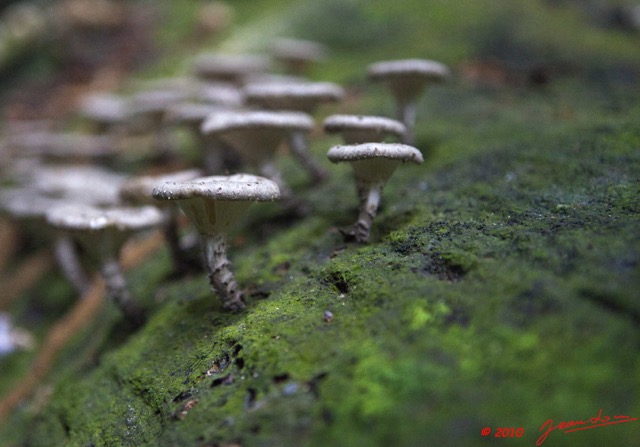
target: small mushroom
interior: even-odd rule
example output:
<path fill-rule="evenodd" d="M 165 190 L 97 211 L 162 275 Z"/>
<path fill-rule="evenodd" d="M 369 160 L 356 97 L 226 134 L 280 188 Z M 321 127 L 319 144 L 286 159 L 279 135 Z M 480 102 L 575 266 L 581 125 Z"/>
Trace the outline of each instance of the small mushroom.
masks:
<path fill-rule="evenodd" d="M 212 290 L 219 294 L 224 309 L 239 310 L 245 307 L 243 295 L 229 267 L 226 245 L 227 235 L 249 208 L 252 202 L 277 200 L 280 196 L 279 188 L 276 183 L 267 179 L 247 174 L 238 174 L 229 176 L 214 176 L 201 178 L 187 182 L 168 182 L 154 189 L 153 197 L 159 200 L 176 200 L 182 210 L 200 233 Z"/>
<path fill-rule="evenodd" d="M 59 165 L 55 166 L 38 166 L 25 176 L 29 187 L 39 192 L 43 196 L 62 199 L 69 202 L 76 202 L 98 206 L 113 205 L 119 203 L 119 188 L 125 179 L 125 175 L 95 166 Z"/>
<path fill-rule="evenodd" d="M 243 84 L 247 76 L 267 71 L 269 67 L 269 59 L 262 55 L 240 54 L 228 54 L 206 53 L 196 57 L 193 63 L 193 69 L 195 76 L 204 81 L 223 82 L 227 82 L 239 86 Z"/>
<path fill-rule="evenodd" d="M 81 203 L 97 206 L 106 206 L 118 204 L 118 190 L 125 177 L 120 174 L 99 167 L 67 165 L 48 166 L 36 165 L 23 174 L 21 180 L 25 185 L 5 192 L 0 201 L 11 216 L 33 228 L 31 233 L 43 234 L 42 227 L 45 222 L 46 213 L 51 209 L 64 203 Z M 86 291 L 90 283 L 77 252 L 77 247 L 67 235 L 57 234 L 53 241 L 55 260 L 65 276 L 81 294 Z"/>
<path fill-rule="evenodd" d="M 236 107 L 240 107 L 243 103 L 244 99 L 240 89 L 231 83 L 219 82 L 202 82 L 198 84 L 195 98 L 205 104 L 209 104 L 217 106 Z"/>
<path fill-rule="evenodd" d="M 154 188 L 167 182 L 176 182 L 189 181 L 202 176 L 201 170 L 191 169 L 161 175 L 132 177 L 123 183 L 120 189 L 120 196 L 124 202 L 134 205 L 155 205 L 161 207 L 165 217 L 163 229 L 173 261 L 176 272 L 183 272 L 187 270 L 191 262 L 187 254 L 182 248 L 180 242 L 178 214 L 178 208 L 169 202 L 163 202 L 155 200 L 152 195 Z"/>
<path fill-rule="evenodd" d="M 45 238 L 48 243 L 50 235 L 45 224 L 46 213 L 51 209 L 63 203 L 67 203 L 64 199 L 48 197 L 41 194 L 32 188 L 23 187 L 3 190 L 0 194 L 0 209 L 4 210 L 12 219 L 20 223 L 22 230 L 26 228 L 28 233 Z M 62 273 L 72 285 L 81 295 L 88 289 L 90 282 L 81 263 L 74 243 L 68 236 L 60 234 L 53 237 L 53 251 L 56 262 Z"/>
<path fill-rule="evenodd" d="M 83 135 L 75 133 L 46 131 L 37 131 L 17 134 L 8 137 L 5 143 L 10 154 L 16 157 L 35 157 L 49 161 L 69 163 L 74 161 L 81 162 L 92 160 L 99 160 L 111 157 L 115 154 L 115 149 L 110 139 L 101 135 Z"/>
<path fill-rule="evenodd" d="M 383 187 L 399 165 L 403 162 L 409 161 L 418 164 L 423 162 L 422 154 L 418 149 L 404 144 L 394 143 L 363 143 L 365 144 L 333 146 L 326 154 L 331 162 L 349 162 L 354 170 L 358 195 L 360 199 L 359 216 L 351 231 L 346 234 L 349 238 L 353 237 L 357 242 L 364 243 L 368 241 L 373 219 L 377 212 Z"/>
<path fill-rule="evenodd" d="M 174 105 L 168 108 L 165 120 L 168 126 L 185 126 L 190 130 L 199 147 L 197 148 L 202 152 L 204 168 L 206 172 L 211 175 L 222 174 L 225 170 L 240 166 L 241 162 L 235 151 L 214 135 L 204 134 L 201 130 L 201 126 L 205 119 L 213 113 L 224 112 L 231 110 L 228 106 L 188 102 Z"/>
<path fill-rule="evenodd" d="M 202 131 L 206 134 L 214 134 L 239 152 L 246 162 L 255 168 L 263 175 L 278 183 L 282 199 L 290 202 L 293 198 L 293 193 L 284 181 L 273 160 L 279 145 L 294 131 L 309 131 L 313 126 L 313 119 L 307 114 L 300 112 L 266 111 L 232 111 L 226 112 L 214 113 L 206 119 L 202 126 Z"/>
<path fill-rule="evenodd" d="M 119 261 L 120 250 L 124 244 L 133 233 L 151 228 L 161 224 L 163 217 L 161 212 L 157 208 L 150 206 L 136 208 L 124 207 L 117 207 L 102 209 L 87 205 L 69 204 L 55 207 L 47 212 L 47 221 L 53 226 L 69 234 L 82 244 L 88 254 L 93 255 L 99 264 L 99 268 L 105 281 L 108 293 L 127 318 L 136 325 L 144 323 L 144 315 L 141 308 L 133 299 L 126 286 L 126 281 L 121 269 Z"/>
<path fill-rule="evenodd" d="M 449 77 L 450 73 L 448 68 L 442 63 L 430 60 L 416 59 L 405 59 L 379 62 L 372 64 L 368 67 L 368 76 L 373 81 L 383 82 L 391 91 L 395 98 L 398 110 L 398 119 L 404 123 L 407 130 L 404 137 L 403 142 L 409 144 L 413 144 L 417 101 L 425 87 L 430 83 L 443 81 Z"/>
<path fill-rule="evenodd" d="M 307 75 L 312 65 L 327 58 L 328 54 L 327 48 L 323 45 L 317 42 L 307 40 L 290 38 L 278 38 L 271 44 L 270 49 L 274 59 L 280 63 L 284 68 L 285 72 L 296 75 L 302 76 Z"/>
<path fill-rule="evenodd" d="M 127 99 L 115 94 L 102 92 L 100 93 L 90 93 L 81 98 L 78 108 L 80 115 L 89 123 L 94 134 L 108 134 L 113 132 L 116 128 L 124 126 L 128 118 L 129 112 Z"/>
<path fill-rule="evenodd" d="M 313 114 L 321 104 L 340 101 L 344 95 L 344 90 L 336 84 L 328 82 L 313 82 L 281 83 L 271 82 L 273 83 L 250 84 L 243 88 L 247 104 L 261 107 L 271 110 L 289 110 Z M 314 160 L 309 152 L 306 137 L 306 131 L 296 130 L 290 133 L 289 142 L 292 153 L 310 174 L 313 181 L 318 184 L 328 176 L 328 172 Z"/>
<path fill-rule="evenodd" d="M 399 121 L 384 117 L 376 116 L 346 115 L 330 115 L 324 121 L 324 129 L 326 133 L 337 133 L 341 134 L 346 144 L 354 144 L 372 142 L 383 142 L 386 137 L 389 136 L 398 138 L 404 135 L 406 131 L 405 126 Z"/>
<path fill-rule="evenodd" d="M 175 143 L 164 122 L 166 112 L 169 107 L 185 100 L 190 94 L 187 88 L 171 86 L 163 89 L 155 89 L 142 91 L 135 94 L 130 101 L 130 117 L 133 124 L 139 126 L 147 132 L 151 133 L 153 139 L 152 144 L 152 148 L 158 151 L 161 155 L 165 155 L 174 151 L 175 147 Z"/>

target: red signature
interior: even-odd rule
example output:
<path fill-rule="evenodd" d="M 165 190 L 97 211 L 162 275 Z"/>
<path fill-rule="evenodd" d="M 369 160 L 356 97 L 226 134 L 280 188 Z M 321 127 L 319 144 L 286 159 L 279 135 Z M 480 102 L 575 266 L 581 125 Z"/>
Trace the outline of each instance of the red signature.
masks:
<path fill-rule="evenodd" d="M 540 431 L 546 430 L 538 439 L 535 444 L 538 446 L 542 445 L 552 431 L 557 429 L 566 433 L 611 425 L 639 420 L 636 418 L 632 418 L 628 416 L 618 415 L 612 417 L 608 416 L 602 416 L 602 407 L 597 416 L 591 418 L 586 420 L 581 420 L 561 422 L 557 425 L 553 425 L 553 419 L 549 419 L 542 424 Z"/>

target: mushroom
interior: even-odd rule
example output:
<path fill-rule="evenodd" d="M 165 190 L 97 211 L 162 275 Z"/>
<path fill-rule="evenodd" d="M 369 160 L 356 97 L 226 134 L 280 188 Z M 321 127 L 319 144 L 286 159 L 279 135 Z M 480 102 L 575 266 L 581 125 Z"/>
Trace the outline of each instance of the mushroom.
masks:
<path fill-rule="evenodd" d="M 176 182 L 189 181 L 202 176 L 201 170 L 191 169 L 161 175 L 132 177 L 123 183 L 120 189 L 120 196 L 124 202 L 130 203 L 134 205 L 153 205 L 160 206 L 165 216 L 163 230 L 173 259 L 174 267 L 177 272 L 184 272 L 191 263 L 191 261 L 185 252 L 181 247 L 180 241 L 178 215 L 178 208 L 169 202 L 162 202 L 155 200 L 152 195 L 154 188 L 166 182 Z"/>
<path fill-rule="evenodd" d="M 34 234 L 46 234 L 42 227 L 46 219 L 46 213 L 54 207 L 69 203 L 82 203 L 97 206 L 115 205 L 119 201 L 118 194 L 119 188 L 124 179 L 123 175 L 105 169 L 89 166 L 66 166 L 61 165 L 53 167 L 37 166 L 32 168 L 24 174 L 21 180 L 25 182 L 25 186 L 3 191 L 0 197 L 0 204 L 13 218 L 26 224 Z M 55 259 L 66 278 L 81 294 L 87 290 L 90 282 L 80 261 L 74 242 L 66 234 L 57 234 L 53 241 Z"/>
<path fill-rule="evenodd" d="M 299 82 L 295 83 L 273 82 L 272 83 L 250 84 L 243 88 L 247 104 L 261 107 L 272 110 L 287 110 L 303 112 L 313 114 L 320 104 L 339 101 L 344 95 L 344 90 L 336 84 L 328 82 Z M 295 130 L 290 134 L 289 142 L 292 153 L 309 173 L 316 184 L 328 177 L 328 172 L 313 159 L 308 150 L 305 130 Z"/>
<path fill-rule="evenodd" d="M 228 54 L 206 53 L 196 57 L 193 63 L 193 70 L 196 76 L 201 80 L 218 82 L 227 82 L 239 86 L 243 84 L 247 76 L 258 73 L 267 71 L 269 64 L 268 58 L 260 55 L 240 54 Z"/>
<path fill-rule="evenodd" d="M 247 163 L 259 170 L 261 174 L 277 183 L 283 200 L 289 201 L 293 200 L 293 194 L 282 178 L 273 161 L 274 156 L 279 145 L 294 131 L 309 131 L 313 126 L 313 119 L 307 114 L 300 112 L 266 111 L 231 111 L 211 114 L 202 125 L 202 131 L 206 134 L 216 135 L 221 139 L 239 152 Z"/>
<path fill-rule="evenodd" d="M 66 202 L 58 198 L 45 197 L 32 188 L 22 188 L 4 189 L 0 195 L 0 206 L 11 218 L 20 223 L 22 227 L 26 227 L 29 233 L 38 236 L 44 236 L 46 240 L 50 236 L 45 225 L 45 217 L 48 210 Z M 72 285 L 81 295 L 88 289 L 90 282 L 80 261 L 73 241 L 67 235 L 55 235 L 53 243 L 53 251 L 56 262 L 63 274 Z"/>
<path fill-rule="evenodd" d="M 346 115 L 330 115 L 324 121 L 324 130 L 328 133 L 340 133 L 346 144 L 353 144 L 371 142 L 382 142 L 387 136 L 400 137 L 404 135 L 406 131 L 405 126 L 399 121 L 384 117 L 376 116 Z"/>
<path fill-rule="evenodd" d="M 164 122 L 166 111 L 169 107 L 183 101 L 189 96 L 190 92 L 183 87 L 171 86 L 169 87 L 142 91 L 136 94 L 131 98 L 130 115 L 136 124 L 148 131 L 152 133 L 154 139 L 151 147 L 156 149 L 162 154 L 172 153 L 174 149 L 175 145 L 167 130 Z"/>
<path fill-rule="evenodd" d="M 277 184 L 267 179 L 247 174 L 237 174 L 229 176 L 214 176 L 201 178 L 187 182 L 167 182 L 153 190 L 153 197 L 160 200 L 176 200 L 182 210 L 200 233 L 212 290 L 219 294 L 224 309 L 239 310 L 245 307 L 243 295 L 229 267 L 226 245 L 227 235 L 250 206 L 252 202 L 277 200 L 281 195 Z"/>
<path fill-rule="evenodd" d="M 76 202 L 100 206 L 117 204 L 119 200 L 119 189 L 126 177 L 122 174 L 94 166 L 58 165 L 56 166 L 38 166 L 25 176 L 28 181 L 29 187 L 34 189 L 44 196 L 63 199 L 69 202 Z"/>
<path fill-rule="evenodd" d="M 219 82 L 201 82 L 196 89 L 196 99 L 206 104 L 210 104 L 218 106 L 225 106 L 233 108 L 242 106 L 244 99 L 240 89 L 231 83 Z"/>
<path fill-rule="evenodd" d="M 296 75 L 306 75 L 313 64 L 327 58 L 328 52 L 327 48 L 323 45 L 319 43 L 307 40 L 288 38 L 278 38 L 271 44 L 270 49 L 273 56 L 284 68 L 285 72 Z"/>
<path fill-rule="evenodd" d="M 190 130 L 198 145 L 198 149 L 202 152 L 204 160 L 204 167 L 206 172 L 211 175 L 224 173 L 226 169 L 232 169 L 240 166 L 241 162 L 235 151 L 214 135 L 208 135 L 201 132 L 201 125 L 210 114 L 232 110 L 227 106 L 187 102 L 174 105 L 168 108 L 165 120 L 168 125 L 173 126 L 185 126 Z"/>
<path fill-rule="evenodd" d="M 404 123 L 407 129 L 402 142 L 413 145 L 417 100 L 428 83 L 444 81 L 450 74 L 449 69 L 442 63 L 430 60 L 416 59 L 405 59 L 379 62 L 372 64 L 368 67 L 368 76 L 373 81 L 383 82 L 391 91 L 395 98 L 398 111 L 398 119 Z"/>
<path fill-rule="evenodd" d="M 360 199 L 359 216 L 351 231 L 346 236 L 355 238 L 357 242 L 364 243 L 368 241 L 373 219 L 377 212 L 383 187 L 400 164 L 408 161 L 419 164 L 423 162 L 422 154 L 418 149 L 404 144 L 394 143 L 366 143 L 362 144 L 333 146 L 327 153 L 329 160 L 335 163 L 340 162 L 349 162 L 354 170 L 358 195 Z"/>
<path fill-rule="evenodd" d="M 120 96 L 110 93 L 101 92 L 99 93 L 90 93 L 81 98 L 78 108 L 79 113 L 84 119 L 88 121 L 94 134 L 107 134 L 112 132 L 115 128 L 123 126 L 126 122 L 129 113 L 127 100 Z"/>
<path fill-rule="evenodd" d="M 83 135 L 75 133 L 44 131 L 35 131 L 16 134 L 7 138 L 6 143 L 10 154 L 16 157 L 35 157 L 55 162 L 63 161 L 67 163 L 75 161 L 99 160 L 113 156 L 115 151 L 110 139 L 101 135 Z"/>
<path fill-rule="evenodd" d="M 104 278 L 108 293 L 123 313 L 132 323 L 139 325 L 144 322 L 144 314 L 127 289 L 126 282 L 119 263 L 120 250 L 129 237 L 135 232 L 148 229 L 158 225 L 162 222 L 163 216 L 161 212 L 153 206 L 138 207 L 115 207 L 104 209 L 97 208 L 89 205 L 73 204 L 68 204 L 55 207 L 49 210 L 46 215 L 47 221 L 53 226 L 69 234 L 82 244 L 86 251 L 95 258 L 99 265 L 100 272 Z"/>

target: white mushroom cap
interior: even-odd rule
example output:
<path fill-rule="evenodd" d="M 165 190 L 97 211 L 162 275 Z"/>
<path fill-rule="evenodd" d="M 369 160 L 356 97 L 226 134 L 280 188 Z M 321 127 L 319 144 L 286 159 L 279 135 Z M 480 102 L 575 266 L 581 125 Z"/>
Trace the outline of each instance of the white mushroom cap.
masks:
<path fill-rule="evenodd" d="M 117 260 L 121 248 L 130 236 L 135 232 L 149 229 L 158 226 L 163 223 L 165 216 L 159 209 L 153 206 L 135 207 L 116 207 L 104 209 L 82 204 L 68 203 L 51 208 L 46 214 L 47 223 L 56 228 L 67 233 L 84 245 L 88 253 L 97 261 L 102 263 L 108 260 Z"/>
<path fill-rule="evenodd" d="M 154 189 L 153 198 L 167 200 L 184 200 L 199 197 L 217 200 L 234 201 L 272 201 L 280 198 L 280 192 L 276 183 L 265 178 L 248 174 L 237 174 L 229 176 L 212 176 L 199 178 L 185 182 L 166 182 Z"/>
<path fill-rule="evenodd" d="M 280 83 L 275 82 L 260 84 L 256 83 L 247 85 L 244 89 L 245 98 L 249 105 L 257 105 L 271 109 L 291 110 L 302 111 L 307 113 L 311 113 L 322 103 L 339 101 L 344 95 L 344 90 L 339 85 L 328 82 L 316 82 Z"/>
<path fill-rule="evenodd" d="M 207 118 L 202 126 L 203 133 L 224 133 L 233 130 L 264 129 L 305 130 L 310 130 L 313 126 L 313 119 L 307 114 L 300 112 L 274 111 L 231 111 L 227 112 L 214 113 Z"/>
<path fill-rule="evenodd" d="M 272 52 L 275 58 L 283 60 L 304 61 L 309 61 L 313 62 L 325 59 L 328 55 L 327 47 L 317 42 L 307 40 L 290 38 L 278 38 L 270 46 Z"/>
<path fill-rule="evenodd" d="M 123 232 L 143 230 L 159 225 L 163 219 L 163 214 L 154 206 L 136 207 L 117 207 L 105 209 L 97 208 L 92 206 L 75 204 L 67 204 L 55 207 L 47 212 L 47 221 L 53 226 L 60 229 L 83 232 L 97 232 L 109 229 L 113 229 Z"/>
<path fill-rule="evenodd" d="M 119 188 L 127 176 L 101 168 L 90 166 L 71 166 L 37 167 L 28 176 L 30 185 L 41 194 L 45 196 L 60 198 L 70 201 L 94 205 L 113 205 L 119 203 Z"/>
<path fill-rule="evenodd" d="M 93 93 L 85 95 L 80 101 L 79 106 L 79 112 L 85 117 L 96 122 L 108 124 L 115 124 L 123 122 L 128 116 L 128 104 L 126 99 L 115 94 L 107 93 Z"/>
<path fill-rule="evenodd" d="M 335 162 L 348 161 L 346 162 L 356 161 L 379 158 L 383 158 L 405 162 L 409 161 L 420 165 L 424 160 L 420 151 L 412 146 L 398 143 L 365 143 L 354 145 L 341 145 L 332 147 L 329 151 L 327 155 L 330 161 Z"/>
<path fill-rule="evenodd" d="M 112 155 L 116 152 L 109 137 L 90 135 L 83 135 L 75 133 L 67 133 L 43 131 L 11 135 L 5 143 L 9 151 L 12 152 L 17 156 L 36 156 L 57 159 L 67 159 L 71 157 L 88 158 L 96 158 Z"/>
<path fill-rule="evenodd" d="M 167 108 L 188 98 L 189 92 L 177 88 L 169 89 L 161 89 L 141 91 L 133 95 L 131 99 L 131 114 L 162 114 Z"/>
<path fill-rule="evenodd" d="M 450 76 L 450 72 L 446 65 L 436 61 L 420 59 L 407 59 L 403 60 L 384 61 L 371 64 L 368 68 L 368 75 L 371 80 L 385 82 L 398 98 L 400 100 L 405 102 L 418 95 L 425 85 L 429 82 L 435 82 L 442 81 Z"/>
<path fill-rule="evenodd" d="M 396 120 L 384 117 L 378 116 L 348 115 L 331 115 L 325 119 L 323 124 L 325 132 L 330 133 L 341 133 L 347 144 L 351 144 L 382 141 L 388 135 L 400 137 L 406 132 L 405 125 Z"/>
<path fill-rule="evenodd" d="M 35 190 L 31 188 L 13 188 L 0 190 L 0 208 L 15 219 L 44 219 L 48 210 L 62 203 L 60 199 L 42 196 Z"/>
<path fill-rule="evenodd" d="M 209 235 L 227 233 L 234 223 L 238 221 L 245 213 L 252 203 L 258 201 L 272 201 L 280 198 L 280 192 L 276 183 L 268 179 L 247 174 L 237 174 L 230 176 L 214 176 L 201 178 L 188 182 L 174 182 L 166 183 L 154 189 L 153 195 L 156 199 L 165 200 L 177 200 L 180 207 L 189 218 L 200 233 Z"/>
<path fill-rule="evenodd" d="M 244 85 L 246 86 L 252 84 L 286 83 L 290 84 L 299 83 L 305 83 L 310 82 L 309 79 L 301 76 L 293 75 L 270 73 L 256 73 L 248 75 L 244 78 Z"/>
<path fill-rule="evenodd" d="M 229 82 L 236 84 L 241 84 L 245 76 L 254 73 L 266 71 L 269 67 L 269 61 L 267 57 L 259 55 L 237 54 L 201 54 L 194 59 L 193 68 L 196 76 L 205 80 Z"/>
<path fill-rule="evenodd" d="M 120 197 L 125 201 L 136 204 L 157 204 L 162 203 L 153 199 L 153 192 L 155 188 L 162 185 L 167 182 L 184 182 L 192 180 L 202 176 L 202 172 L 197 169 L 190 169 L 181 171 L 158 175 L 132 177 L 123 182 L 120 188 Z"/>
<path fill-rule="evenodd" d="M 227 112 L 214 113 L 205 120 L 202 126 L 202 133 L 216 135 L 226 143 L 241 153 L 248 163 L 259 164 L 272 156 L 281 142 L 288 136 L 291 131 L 309 131 L 314 125 L 313 119 L 309 115 L 301 112 L 267 111 L 231 111 Z"/>
<path fill-rule="evenodd" d="M 237 107 L 241 106 L 244 100 L 243 96 L 239 88 L 230 83 L 218 82 L 201 82 L 196 92 L 197 99 L 205 103 L 224 106 Z"/>
<path fill-rule="evenodd" d="M 350 162 L 355 172 L 358 182 L 371 183 L 387 181 L 401 162 L 412 162 L 418 164 L 423 163 L 423 157 L 420 151 L 414 147 L 403 144 L 395 143 L 365 143 L 363 144 L 334 146 L 327 153 L 329 160 L 335 163 L 340 162 Z"/>

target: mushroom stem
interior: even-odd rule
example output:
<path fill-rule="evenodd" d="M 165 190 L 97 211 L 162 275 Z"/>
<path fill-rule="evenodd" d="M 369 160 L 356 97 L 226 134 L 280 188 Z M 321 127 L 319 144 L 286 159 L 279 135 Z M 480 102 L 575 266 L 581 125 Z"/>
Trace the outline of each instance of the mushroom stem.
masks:
<path fill-rule="evenodd" d="M 405 126 L 406 130 L 402 138 L 402 142 L 405 144 L 413 144 L 415 137 L 415 128 L 417 109 L 417 101 L 403 101 L 398 103 L 398 115 L 399 119 Z"/>
<path fill-rule="evenodd" d="M 78 258 L 77 252 L 73 242 L 68 236 L 59 236 L 55 242 L 54 250 L 55 258 L 64 275 L 82 296 L 88 289 L 91 283 Z"/>
<path fill-rule="evenodd" d="M 322 183 L 328 176 L 328 171 L 321 166 L 311 155 L 308 150 L 308 144 L 305 132 L 295 130 L 291 132 L 289 139 L 289 143 L 292 155 L 297 159 L 304 169 L 308 171 L 314 184 Z"/>
<path fill-rule="evenodd" d="M 171 206 L 165 211 L 166 215 L 163 230 L 171 255 L 174 266 L 175 272 L 188 272 L 189 262 L 188 256 L 182 248 L 180 243 L 179 224 L 179 209 L 175 206 Z"/>
<path fill-rule="evenodd" d="M 212 235 L 203 235 L 203 244 L 207 266 L 209 273 L 210 284 L 212 289 L 219 294 L 222 302 L 223 308 L 235 311 L 243 309 L 246 305 L 243 299 L 244 293 L 238 289 L 238 285 L 233 274 L 229 268 L 230 263 L 227 257 L 226 250 L 226 235 L 223 233 Z"/>
<path fill-rule="evenodd" d="M 280 190 L 280 196 L 283 201 L 286 202 L 293 200 L 294 196 L 293 192 L 284 180 L 281 173 L 272 161 L 265 161 L 259 168 L 261 174 L 276 183 Z"/>
<path fill-rule="evenodd" d="M 354 224 L 353 231 L 356 241 L 360 243 L 366 243 L 369 238 L 373 220 L 377 212 L 380 201 L 383 183 L 377 183 L 373 184 L 359 186 L 360 206 L 359 214 L 357 222 Z"/>
<path fill-rule="evenodd" d="M 115 303 L 121 310 L 127 319 L 137 326 L 142 325 L 145 319 L 143 311 L 133 299 L 126 286 L 126 281 L 121 269 L 118 261 L 114 258 L 108 258 L 102 263 L 101 272 L 105 280 L 108 294 Z"/>

